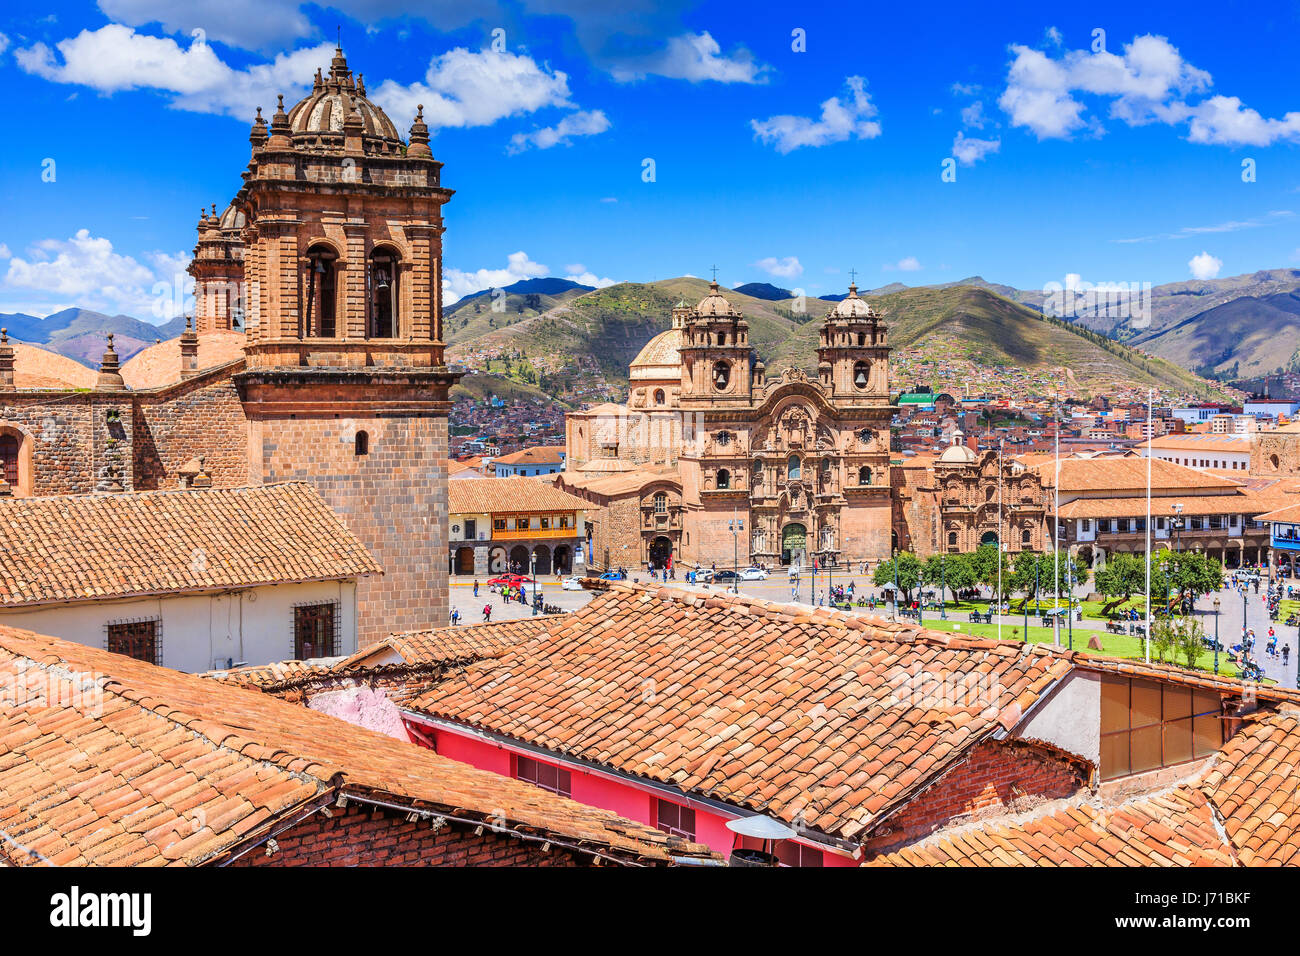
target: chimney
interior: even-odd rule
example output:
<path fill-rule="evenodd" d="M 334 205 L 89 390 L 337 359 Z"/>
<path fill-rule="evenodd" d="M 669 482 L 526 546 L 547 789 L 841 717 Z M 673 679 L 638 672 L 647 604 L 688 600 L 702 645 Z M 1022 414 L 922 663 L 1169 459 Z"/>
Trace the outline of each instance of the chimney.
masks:
<path fill-rule="evenodd" d="M 205 465 L 205 458 L 201 455 L 198 460 L 198 473 L 191 481 L 189 487 L 197 489 L 211 488 L 213 483 L 210 475 L 206 472 Z"/>
<path fill-rule="evenodd" d="M 181 368 L 180 374 L 182 381 L 198 374 L 198 338 L 192 327 L 191 317 L 187 316 L 185 330 L 180 337 Z"/>

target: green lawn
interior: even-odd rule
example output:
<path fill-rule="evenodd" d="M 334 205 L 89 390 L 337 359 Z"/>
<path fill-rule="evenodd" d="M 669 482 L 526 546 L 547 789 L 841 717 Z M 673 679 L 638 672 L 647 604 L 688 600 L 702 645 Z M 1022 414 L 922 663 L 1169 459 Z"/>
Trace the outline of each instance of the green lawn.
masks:
<path fill-rule="evenodd" d="M 1140 660 L 1145 657 L 1142 638 L 1079 628 L 1074 630 L 1074 650 L 1086 651 L 1089 638 L 1096 635 L 1102 643 L 1102 651 L 1092 651 L 1101 655 Z M 922 623 L 925 628 L 997 638 L 998 628 L 996 624 L 975 624 L 964 621 L 942 620 L 926 615 Z M 1050 643 L 1053 638 L 1052 629 L 1031 625 L 1028 632 L 1030 643 Z M 1023 626 L 1003 623 L 1002 638 L 1006 640 L 1022 640 L 1024 636 Z M 1219 654 L 1219 674 L 1234 677 L 1238 675 L 1237 667 L 1228 662 L 1225 652 Z M 1197 661 L 1197 669 L 1213 671 L 1213 650 L 1205 650 Z M 1062 646 L 1068 646 L 1068 631 L 1062 628 L 1061 637 Z M 1155 651 L 1153 646 L 1151 659 L 1155 660 Z"/>

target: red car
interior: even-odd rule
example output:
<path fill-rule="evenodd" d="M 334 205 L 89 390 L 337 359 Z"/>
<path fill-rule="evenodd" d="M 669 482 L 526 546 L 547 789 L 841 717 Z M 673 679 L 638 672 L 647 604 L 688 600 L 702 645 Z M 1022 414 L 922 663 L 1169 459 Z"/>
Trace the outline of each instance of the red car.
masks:
<path fill-rule="evenodd" d="M 529 583 L 530 579 L 514 573 L 506 573 L 488 580 L 487 583 L 490 586 L 497 586 L 506 585 L 514 587 Z"/>

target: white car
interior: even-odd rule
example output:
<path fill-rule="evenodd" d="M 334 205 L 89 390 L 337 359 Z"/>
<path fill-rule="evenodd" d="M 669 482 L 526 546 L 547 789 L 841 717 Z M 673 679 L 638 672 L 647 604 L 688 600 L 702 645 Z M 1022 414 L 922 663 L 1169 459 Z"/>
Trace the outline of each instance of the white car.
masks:
<path fill-rule="evenodd" d="M 743 570 L 740 574 L 741 579 L 747 581 L 759 581 L 768 579 L 768 574 L 765 570 L 755 567 L 751 567 Z"/>
<path fill-rule="evenodd" d="M 583 590 L 582 578 L 578 576 L 572 576 L 563 580 L 562 589 L 566 591 L 579 591 Z"/>
<path fill-rule="evenodd" d="M 697 568 L 695 572 L 695 581 L 698 583 L 708 583 L 713 581 L 715 571 L 711 568 Z"/>

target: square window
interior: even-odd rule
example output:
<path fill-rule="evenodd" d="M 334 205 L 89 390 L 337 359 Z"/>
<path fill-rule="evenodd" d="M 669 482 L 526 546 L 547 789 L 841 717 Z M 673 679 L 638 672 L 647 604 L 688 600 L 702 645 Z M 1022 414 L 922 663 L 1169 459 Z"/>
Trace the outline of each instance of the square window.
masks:
<path fill-rule="evenodd" d="M 337 603 L 302 605 L 294 608 L 294 655 L 297 660 L 336 656 L 338 652 L 337 645 Z"/>
<path fill-rule="evenodd" d="M 695 839 L 696 826 L 695 813 L 694 809 L 684 807 L 662 800 L 657 800 L 656 827 L 662 831 L 691 840 Z"/>
<path fill-rule="evenodd" d="M 125 655 L 134 659 L 154 664 L 161 664 L 161 642 L 159 638 L 159 620 L 147 620 L 109 624 L 107 628 L 107 649 L 111 652 Z"/>

